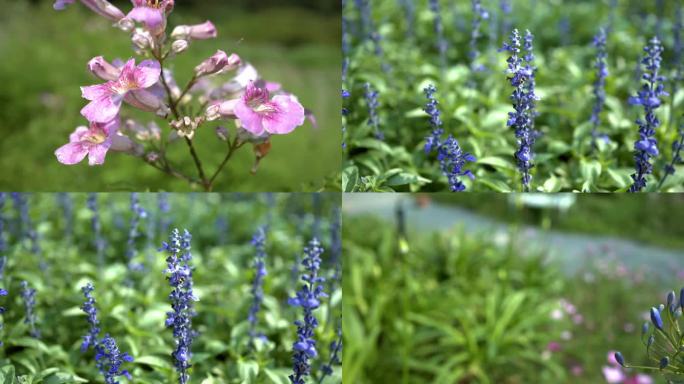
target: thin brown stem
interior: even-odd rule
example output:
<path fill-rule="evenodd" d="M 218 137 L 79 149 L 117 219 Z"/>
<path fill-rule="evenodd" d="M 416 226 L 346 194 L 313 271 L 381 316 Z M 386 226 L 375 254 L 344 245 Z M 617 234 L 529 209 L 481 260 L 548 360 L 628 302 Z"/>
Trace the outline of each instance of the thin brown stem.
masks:
<path fill-rule="evenodd" d="M 212 176 L 209 181 L 209 191 L 213 187 L 213 183 L 227 163 L 233 155 L 235 151 L 244 145 L 244 143 L 238 143 L 238 139 L 236 136 L 229 146 L 228 152 L 213 175 Z"/>

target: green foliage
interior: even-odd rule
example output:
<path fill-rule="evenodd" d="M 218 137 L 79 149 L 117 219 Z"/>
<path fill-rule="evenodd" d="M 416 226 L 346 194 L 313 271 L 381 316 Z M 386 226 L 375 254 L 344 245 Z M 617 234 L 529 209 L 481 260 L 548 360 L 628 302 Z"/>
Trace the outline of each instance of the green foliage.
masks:
<path fill-rule="evenodd" d="M 497 1 L 483 1 L 492 16 L 483 22 L 478 48 L 482 52 L 478 62 L 488 68 L 484 73 L 471 73 L 468 60 L 471 14 L 470 1 L 440 1 L 445 36 L 449 44 L 447 70 L 441 71 L 433 22 L 434 17 L 425 0 L 416 0 L 415 37 L 407 37 L 405 13 L 396 0 L 372 1 L 374 19 L 384 53 L 382 60 L 375 55 L 375 47 L 369 39 L 362 39 L 359 13 L 350 1 L 343 12 L 349 21 L 351 45 L 349 77 L 343 87 L 352 93 L 344 105 L 349 111 L 345 141 L 348 147 L 343 173 L 358 175 L 346 184 L 346 191 L 448 191 L 448 185 L 437 164 L 436 155 L 424 155 L 424 143 L 431 130 L 428 117 L 422 110 L 426 102 L 422 90 L 429 84 L 435 84 L 446 135 L 453 134 L 464 151 L 474 154 L 478 161 L 464 166 L 476 175 L 475 181 L 465 180 L 469 191 L 515 192 L 520 190 L 520 175 L 516 168 L 514 153 L 517 145 L 513 130 L 506 126 L 509 112 L 513 111 L 509 98 L 512 90 L 506 79 L 506 53 L 499 53 L 503 38 L 493 20 L 501 21 Z M 512 26 L 522 31 L 529 29 L 535 36 L 536 84 L 539 101 L 536 128 L 542 134 L 536 142 L 532 191 L 624 192 L 631 183 L 630 175 L 634 172 L 633 146 L 639 132 L 635 120 L 642 111 L 626 102 L 641 86 L 634 73 L 643 45 L 654 33 L 656 20 L 654 2 L 619 2 L 614 28 L 608 39 L 608 65 L 610 72 L 606 87 L 607 98 L 599 130 L 610 138 L 610 142 L 599 141 L 596 152 L 591 147 L 592 84 L 595 79 L 593 37 L 609 18 L 608 1 L 515 1 L 513 5 Z M 656 134 L 661 154 L 654 163 L 655 174 L 649 178 L 648 191 L 654 191 L 672 155 L 671 146 L 677 135 L 677 114 L 684 104 L 684 89 L 664 101 L 656 113 L 663 123 Z M 380 127 L 385 136 L 384 143 L 375 139 L 367 122 L 369 116 L 362 88 L 367 81 L 379 91 Z M 671 55 L 674 2 L 665 2 L 667 9 L 662 21 L 666 53 L 662 72 L 668 77 L 676 70 Z M 684 168 L 679 166 L 676 174 L 668 178 L 661 191 L 683 191 Z M 393 171 L 411 175 L 398 183 L 389 183 Z M 571 32 L 565 35 L 557 26 L 567 20 Z M 381 71 L 383 61 L 392 67 L 391 74 Z"/>
<path fill-rule="evenodd" d="M 3 318 L 4 328 L 0 334 L 4 345 L 0 351 L 0 383 L 46 383 L 103 382 L 96 369 L 93 352 L 80 352 L 81 338 L 88 330 L 85 315 L 80 308 L 84 299 L 79 289 L 90 281 L 94 284 L 102 331 L 116 338 L 121 350 L 131 354 L 136 361 L 125 364 L 138 384 L 171 383 L 177 381 L 171 356 L 174 346 L 171 330 L 164 326 L 166 314 L 171 308 L 167 297 L 171 289 L 164 276 L 166 254 L 157 250 L 169 234 L 160 232 L 159 219 L 170 219 L 170 228 L 186 228 L 192 233 L 193 273 L 197 315 L 192 322 L 198 334 L 193 344 L 191 383 L 286 384 L 291 370 L 292 344 L 296 336 L 295 320 L 301 317 L 300 311 L 288 305 L 287 300 L 300 285 L 293 273 L 297 255 L 301 256 L 304 243 L 311 239 L 315 211 L 321 216 L 320 234 L 324 249 L 323 260 L 324 276 L 331 277 L 333 272 L 330 260 L 330 226 L 333 209 L 339 207 L 339 196 L 322 194 L 319 209 L 313 204 L 311 194 L 275 194 L 273 208 L 264 195 L 171 194 L 169 214 L 159 214 L 156 194 L 140 194 L 141 204 L 148 214 L 141 222 L 141 235 L 135 243 L 137 254 L 135 261 L 144 264 L 145 271 L 133 274 L 133 286 L 127 286 L 126 246 L 130 216 L 128 194 L 102 194 L 98 196 L 104 235 L 108 243 L 105 268 L 98 268 L 90 220 L 93 214 L 85 206 L 86 195 L 74 193 L 75 223 L 72 241 L 64 235 L 65 217 L 52 194 L 31 195 L 31 217 L 36 225 L 46 269 L 39 268 L 38 256 L 30 252 L 30 242 L 17 242 L 18 216 L 9 203 L 3 213 L 10 246 L 5 277 L 0 286 L 10 291 L 1 304 L 8 309 Z M 254 249 L 250 242 L 256 227 L 271 222 L 266 243 L 268 273 L 264 287 L 265 294 L 257 330 L 267 337 L 268 341 L 257 341 L 253 350 L 248 347 L 248 311 L 252 301 L 251 286 L 255 274 L 253 266 Z M 342 287 L 335 289 L 316 312 L 321 324 L 317 330 L 319 358 L 312 360 L 313 382 L 318 382 L 321 366 L 329 360 L 328 346 L 336 337 L 336 320 L 340 315 Z M 19 297 L 19 283 L 26 279 L 36 290 L 38 326 L 43 335 L 39 341 L 28 336 L 23 307 Z M 341 383 L 341 368 L 334 367 L 335 371 L 324 383 Z M 227 221 L 226 228 L 218 222 L 219 217 Z M 146 237 L 151 225 L 151 238 Z"/>
<path fill-rule="evenodd" d="M 557 359 L 544 356 L 542 352 L 561 324 L 552 320 L 549 314 L 557 305 L 563 284 L 555 270 L 546 266 L 543 256 L 526 254 L 513 244 L 500 246 L 483 236 L 472 236 L 460 231 L 446 235 L 416 235 L 408 240 L 408 247 L 402 252 L 396 235 L 386 224 L 369 217 L 346 218 L 344 230 L 345 251 L 349 258 L 344 271 L 345 355 L 343 360 L 345 377 L 355 383 L 370 383 L 382 380 L 400 383 L 428 382 L 441 383 L 511 383 L 560 381 L 566 376 Z"/>

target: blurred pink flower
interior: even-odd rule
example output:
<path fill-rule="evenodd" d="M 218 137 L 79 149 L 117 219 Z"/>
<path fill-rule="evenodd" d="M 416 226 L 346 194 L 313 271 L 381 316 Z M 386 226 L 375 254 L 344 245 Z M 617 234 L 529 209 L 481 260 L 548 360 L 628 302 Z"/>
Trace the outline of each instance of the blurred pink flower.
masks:
<path fill-rule="evenodd" d="M 621 367 L 602 366 L 602 371 L 605 379 L 607 383 L 611 384 L 615 384 L 622 383 L 625 379 L 625 375 Z"/>
<path fill-rule="evenodd" d="M 574 376 L 581 376 L 584 372 L 584 371 L 582 366 L 578 364 L 574 364 L 571 368 L 571 374 Z"/>
<path fill-rule="evenodd" d="M 142 61 L 136 68 L 134 59 L 130 59 L 122 69 L 118 79 L 97 85 L 81 87 L 83 98 L 92 101 L 81 110 L 82 115 L 92 122 L 105 123 L 115 118 L 118 114 L 124 100 L 137 107 L 148 110 L 161 106 L 160 102 L 152 92 L 140 92 L 134 95 L 128 93 L 144 90 L 156 84 L 159 79 L 161 70 L 158 62 L 149 60 Z"/>
<path fill-rule="evenodd" d="M 136 21 L 145 25 L 145 28 L 155 35 L 157 35 L 165 30 L 166 26 L 166 16 L 174 9 L 174 0 L 132 0 L 134 7 L 128 14 L 126 17 Z"/>
<path fill-rule="evenodd" d="M 551 352 L 557 352 L 561 350 L 561 344 L 555 341 L 553 341 L 548 343 L 546 349 Z"/>
<path fill-rule="evenodd" d="M 234 113 L 240 121 L 244 129 L 256 136 L 261 136 L 265 132 L 271 134 L 286 134 L 291 132 L 297 127 L 303 124 L 305 119 L 304 109 L 295 96 L 286 94 L 273 96 L 272 100 L 267 89 L 263 88 L 258 88 L 252 81 L 247 87 L 243 95 L 234 106 Z"/>

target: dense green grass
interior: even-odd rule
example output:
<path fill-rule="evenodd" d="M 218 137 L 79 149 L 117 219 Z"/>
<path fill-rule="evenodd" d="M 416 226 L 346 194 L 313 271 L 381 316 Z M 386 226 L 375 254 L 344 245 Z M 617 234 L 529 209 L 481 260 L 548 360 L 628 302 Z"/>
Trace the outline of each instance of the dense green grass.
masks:
<path fill-rule="evenodd" d="M 292 369 L 292 344 L 296 337 L 295 319 L 301 318 L 301 310 L 286 304 L 299 286 L 296 267 L 304 245 L 313 237 L 315 217 L 320 219 L 319 235 L 324 248 L 321 274 L 330 278 L 333 274 L 331 259 L 331 221 L 340 204 L 339 195 L 321 194 L 316 201 L 310 194 L 275 194 L 271 203 L 266 195 L 214 194 L 170 194 L 170 212 L 164 213 L 158 209 L 158 195 L 140 194 L 140 201 L 148 216 L 140 221 L 139 236 L 133 243 L 136 250 L 134 263 L 143 263 L 144 271 L 130 273 L 127 268 L 126 253 L 130 220 L 129 193 L 98 194 L 100 220 L 107 244 L 104 265 L 100 268 L 94 245 L 94 233 L 91 226 L 92 212 L 86 207 L 86 194 L 71 194 L 73 205 L 73 233 L 67 230 L 67 215 L 54 194 L 35 194 L 31 196 L 29 214 L 38 234 L 41 252 L 32 252 L 30 241 L 21 238 L 22 221 L 10 201 L 0 211 L 4 225 L 3 236 L 9 246 L 3 253 L 7 262 L 0 286 L 8 290 L 10 295 L 0 298 L 0 305 L 8 309 L 2 317 L 4 328 L 0 333 L 4 344 L 0 351 L 0 382 L 19 383 L 3 375 L 10 365 L 15 367 L 17 376 L 28 376 L 18 382 L 50 384 L 83 382 L 103 383 L 95 365 L 93 351 L 80 352 L 81 338 L 88 330 L 87 316 L 78 308 L 84 301 L 80 288 L 90 281 L 94 284 L 102 331 L 115 337 L 121 350 L 133 355 L 135 362 L 124 365 L 133 375 L 132 383 L 151 384 L 178 382 L 171 357 L 174 346 L 172 331 L 164 326 L 166 314 L 171 308 L 168 298 L 171 289 L 165 275 L 167 253 L 157 250 L 170 234 L 162 232 L 161 221 L 168 221 L 170 228 L 186 228 L 192 235 L 194 293 L 200 299 L 194 304 L 197 315 L 193 320 L 193 327 L 198 333 L 194 341 L 190 384 L 285 384 Z M 266 268 L 268 273 L 264 278 L 264 300 L 257 330 L 269 339 L 269 343 L 258 343 L 254 352 L 248 348 L 248 314 L 252 301 L 251 286 L 254 276 L 254 248 L 250 243 L 253 234 L 260 225 L 269 225 L 266 238 Z M 315 312 L 321 323 L 316 332 L 320 357 L 312 360 L 312 372 L 319 377 L 321 367 L 329 357 L 329 344 L 334 340 L 340 312 L 341 289 L 330 292 L 332 286 L 340 287 L 329 279 L 325 288 L 330 295 Z M 20 284 L 25 279 L 36 291 L 37 328 L 43 333 L 39 340 L 28 337 Z M 341 383 L 341 370 L 336 366 L 334 375 L 325 379 L 324 384 Z M 67 377 L 62 382 L 51 375 L 56 371 Z M 49 377 L 41 382 L 35 378 L 45 371 Z"/>
<path fill-rule="evenodd" d="M 437 194 L 432 196 L 439 202 L 462 206 L 482 214 L 511 223 L 518 223 L 530 225 L 540 225 L 542 216 L 548 216 L 556 229 L 600 236 L 604 235 L 615 236 L 651 244 L 657 246 L 684 249 L 684 228 L 681 224 L 681 217 L 675 213 L 684 210 L 684 199 L 676 194 L 650 194 L 646 196 L 614 196 L 593 194 L 579 198 L 566 214 L 557 215 L 550 212 L 542 213 L 533 209 L 521 207 L 517 209 L 511 207 L 508 197 L 486 194 L 462 194 L 455 196 Z"/>
<path fill-rule="evenodd" d="M 22 1 L 0 0 L 4 12 L 0 16 L 0 84 L 0 131 L 3 138 L 0 144 L 0 189 L 40 191 L 192 190 L 185 182 L 172 179 L 135 158 L 110 152 L 104 167 L 92 167 L 82 164 L 70 167 L 58 164 L 53 154 L 54 150 L 66 142 L 73 129 L 85 122 L 78 112 L 86 103 L 80 96 L 79 86 L 98 83 L 86 70 L 87 60 L 101 54 L 107 59 L 131 57 L 130 41 L 125 33 L 109 27 L 108 22 L 78 4 L 63 12 L 55 12 L 48 1 L 32 7 Z M 284 87 L 298 96 L 303 104 L 315 112 L 320 128 L 316 129 L 307 124 L 289 135 L 273 138 L 273 148 L 255 176 L 249 174 L 254 155 L 249 147 L 243 148 L 219 177 L 215 190 L 256 191 L 308 191 L 331 187 L 325 180 L 339 173 L 341 159 L 339 125 L 339 26 L 339 16 L 326 16 L 296 8 L 276 8 L 250 12 L 213 3 L 214 7 L 180 8 L 171 16 L 169 29 L 177 24 L 202 22 L 211 18 L 219 32 L 219 39 L 195 43 L 173 63 L 180 84 L 187 81 L 193 67 L 218 49 L 237 53 L 245 60 L 252 62 L 267 80 L 282 82 Z M 223 157 L 224 144 L 215 139 L 212 125 L 207 125 L 197 134 L 196 148 L 211 173 Z M 183 142 L 177 142 L 169 155 L 188 174 L 197 175 Z"/>
<path fill-rule="evenodd" d="M 490 232 L 472 233 L 457 229 L 434 233 L 410 232 L 406 238 L 397 233 L 395 224 L 366 215 L 345 217 L 343 232 L 345 254 L 343 299 L 345 351 L 342 367 L 347 381 L 360 384 L 381 382 L 442 384 L 605 383 L 601 368 L 608 365 L 606 357 L 610 350 L 621 350 L 632 364 L 647 363 L 646 353 L 639 336 L 645 310 L 664 301 L 665 290 L 678 290 L 682 279 L 674 274 L 666 278 L 654 278 L 652 265 L 629 269 L 621 256 L 601 251 L 587 256 L 587 263 L 575 276 L 562 273 L 559 265 L 538 252 L 533 244 L 526 244 L 523 233 L 512 230 L 508 241 L 493 240 Z M 665 382 L 654 374 L 655 383 Z"/>

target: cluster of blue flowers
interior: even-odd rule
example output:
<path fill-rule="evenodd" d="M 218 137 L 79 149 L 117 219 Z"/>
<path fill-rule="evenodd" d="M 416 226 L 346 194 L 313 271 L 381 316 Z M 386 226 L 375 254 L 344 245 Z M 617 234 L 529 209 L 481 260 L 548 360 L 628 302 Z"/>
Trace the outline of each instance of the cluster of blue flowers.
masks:
<path fill-rule="evenodd" d="M 622 367 L 661 372 L 669 381 L 678 376 L 680 380 L 684 367 L 684 362 L 678 357 L 681 351 L 680 344 L 684 336 L 678 322 L 682 315 L 684 308 L 684 289 L 682 287 L 678 301 L 674 291 L 670 291 L 667 295 L 666 302 L 650 309 L 650 321 L 643 324 L 641 338 L 650 361 L 657 362 L 657 366 L 643 366 L 628 364 L 621 352 L 615 352 L 614 358 Z"/>
<path fill-rule="evenodd" d="M 472 11 L 473 17 L 470 44 L 469 57 L 471 61 L 471 69 L 476 72 L 483 71 L 485 67 L 476 63 L 476 61 L 480 54 L 478 47 L 478 40 L 481 35 L 480 31 L 482 20 L 485 20 L 489 18 L 489 13 L 482 5 L 481 0 L 472 0 Z"/>
<path fill-rule="evenodd" d="M 435 86 L 430 84 L 423 90 L 428 100 L 424 110 L 430 117 L 430 122 L 432 129 L 431 135 L 426 138 L 425 151 L 427 153 L 437 150 L 437 159 L 438 159 L 442 173 L 446 176 L 452 192 L 458 192 L 466 190 L 465 184 L 460 180 L 463 175 L 473 179 L 475 178 L 471 171 L 462 169 L 466 163 L 476 161 L 475 157 L 468 153 L 462 151 L 457 140 L 450 135 L 446 140 L 441 139 L 444 132 L 442 127 L 441 114 L 438 106 L 438 102 L 434 96 L 437 90 Z"/>
<path fill-rule="evenodd" d="M 194 296 L 193 289 L 192 268 L 190 264 L 192 260 L 191 247 L 191 235 L 186 229 L 181 237 L 178 229 L 174 229 L 170 235 L 168 243 L 164 242 L 162 248 L 168 252 L 166 273 L 170 285 L 173 289 L 169 297 L 173 311 L 167 313 L 166 326 L 172 328 L 176 344 L 176 348 L 173 354 L 176 369 L 179 374 L 179 384 L 186 384 L 189 379 L 188 370 L 191 366 L 190 362 L 192 357 L 191 346 L 195 333 L 192 328 L 192 319 L 195 315 L 194 303 L 198 299 Z"/>
<path fill-rule="evenodd" d="M 343 346 L 342 329 L 342 322 L 340 318 L 337 328 L 337 338 L 331 342 L 330 347 L 330 357 L 328 362 L 321 367 L 322 374 L 319 380 L 319 383 L 322 383 L 324 378 L 332 374 L 334 365 L 341 365 L 341 358 Z"/>
<path fill-rule="evenodd" d="M 37 316 L 35 312 L 35 308 L 36 300 L 35 301 L 36 290 L 30 287 L 27 281 L 22 281 L 21 284 L 22 289 L 21 296 L 24 304 L 25 312 L 25 316 L 24 323 L 28 325 L 29 329 L 29 333 L 32 337 L 36 338 L 40 338 L 41 334 L 36 325 L 37 321 Z"/>
<path fill-rule="evenodd" d="M 2 288 L 0 288 L 0 297 L 6 296 L 8 295 L 8 291 L 6 289 Z M 0 307 L 0 315 L 3 315 L 5 312 L 5 308 L 1 306 Z M 1 331 L 4 326 L 4 322 L 0 322 L 0 329 Z M 2 340 L 1 342 L 0 340 L 0 346 L 4 345 L 3 344 Z"/>
<path fill-rule="evenodd" d="M 515 154 L 517 165 L 522 175 L 521 179 L 524 192 L 529 190 L 529 186 L 531 179 L 530 171 L 533 167 L 534 154 L 533 149 L 537 134 L 534 128 L 534 119 L 536 115 L 536 103 L 538 99 L 535 93 L 535 84 L 534 75 L 535 69 L 533 65 L 534 56 L 532 52 L 533 48 L 533 36 L 528 30 L 525 37 L 525 56 L 521 58 L 521 43 L 519 31 L 515 28 L 510 35 L 510 42 L 504 44 L 503 49 L 512 55 L 507 59 L 509 80 L 514 89 L 511 98 L 515 112 L 509 112 L 509 118 L 506 125 L 514 128 L 519 147 Z"/>
<path fill-rule="evenodd" d="M 140 204 L 138 193 L 133 192 L 130 196 L 130 207 L 132 214 L 130 222 L 127 244 L 126 255 L 129 274 L 128 279 L 131 284 L 133 280 L 132 272 L 137 271 L 141 271 L 143 268 L 143 264 L 134 262 L 134 259 L 137 253 L 136 244 L 136 240 L 139 235 L 139 228 L 140 220 L 145 218 L 147 214 Z"/>
<path fill-rule="evenodd" d="M 95 359 L 99 370 L 103 375 L 105 379 L 105 384 L 119 384 L 118 378 L 123 376 L 132 381 L 132 376 L 128 370 L 122 369 L 122 365 L 126 362 L 132 362 L 135 360 L 128 353 L 120 351 L 114 338 L 107 334 L 102 338 L 95 348 L 96 352 Z"/>
<path fill-rule="evenodd" d="M 342 110 L 342 115 L 343 119 L 342 124 L 342 149 L 345 150 L 346 148 L 345 135 L 346 137 L 346 119 L 343 118 L 349 114 L 349 110 L 345 107 L 343 107 Z M 341 92 L 341 96 L 343 100 L 347 99 L 351 96 L 350 92 L 342 88 Z"/>
<path fill-rule="evenodd" d="M 440 58 L 440 67 L 442 72 L 446 71 L 447 65 L 447 57 L 448 43 L 444 35 L 444 29 L 439 2 L 438 0 L 429 0 L 429 7 L 433 14 L 434 18 L 434 26 L 435 34 L 437 38 L 436 45 Z"/>
<path fill-rule="evenodd" d="M 371 83 L 365 83 L 365 96 L 368 108 L 369 116 L 368 125 L 372 127 L 374 131 L 375 138 L 379 140 L 384 140 L 384 135 L 379 127 L 379 121 L 378 110 L 379 106 L 378 95 L 379 95 L 378 91 L 374 90 L 370 84 Z"/>
<path fill-rule="evenodd" d="M 105 250 L 107 246 L 106 240 L 103 236 L 98 207 L 97 198 L 97 194 L 93 193 L 88 194 L 87 205 L 92 214 L 91 222 L 91 226 L 94 235 L 93 237 L 94 245 L 97 255 L 98 266 L 100 270 L 104 267 L 105 259 Z"/>
<path fill-rule="evenodd" d="M 508 35 L 512 27 L 512 23 L 510 17 L 512 13 L 513 9 L 511 2 L 511 0 L 499 0 L 499 6 L 502 14 L 501 31 L 501 36 L 503 41 Z"/>
<path fill-rule="evenodd" d="M 645 55 L 641 62 L 645 70 L 642 77 L 645 82 L 636 96 L 629 99 L 629 104 L 643 106 L 645 114 L 644 119 L 640 118 L 635 121 L 639 126 L 639 139 L 634 143 L 635 156 L 634 154 L 636 172 L 632 175 L 633 183 L 628 192 L 640 192 L 647 184 L 646 176 L 653 172 L 653 166 L 650 161 L 654 157 L 658 156 L 659 152 L 655 136 L 656 130 L 660 125 L 660 121 L 654 112 L 660 107 L 661 103 L 660 97 L 668 95 L 664 88 L 663 82 L 667 79 L 659 73 L 662 59 L 663 48 L 658 38 L 654 37 L 644 49 Z"/>
<path fill-rule="evenodd" d="M 319 275 L 323 250 L 318 240 L 314 238 L 304 250 L 304 256 L 301 263 L 304 270 L 301 276 L 302 286 L 297 292 L 295 297 L 289 298 L 288 303 L 293 306 L 302 307 L 304 314 L 304 319 L 295 321 L 297 328 L 297 339 L 293 345 L 293 374 L 289 376 L 291 384 L 306 384 L 305 378 L 310 375 L 310 359 L 318 357 L 314 335 L 315 329 L 318 325 L 318 321 L 313 312 L 319 307 L 321 298 L 327 297 L 323 285 L 325 278 Z"/>
<path fill-rule="evenodd" d="M 99 340 L 98 341 L 100 330 L 99 321 L 97 315 L 96 301 L 92 295 L 95 287 L 90 282 L 81 288 L 86 300 L 80 308 L 86 313 L 90 328 L 87 334 L 83 336 L 83 341 L 81 347 L 81 351 L 83 352 L 87 351 L 90 347 L 96 348 L 98 344 Z"/>
<path fill-rule="evenodd" d="M 265 249 L 266 235 L 264 227 L 259 227 L 254 234 L 251 242 L 255 249 L 254 265 L 255 275 L 252 285 L 251 291 L 253 298 L 252 304 L 249 309 L 248 320 L 250 325 L 249 334 L 250 346 L 254 346 L 254 339 L 259 338 L 266 341 L 266 336 L 257 332 L 258 315 L 263 301 L 264 293 L 263 288 L 264 278 L 267 274 L 267 272 L 265 260 L 267 256 Z"/>
<path fill-rule="evenodd" d="M 600 113 L 602 112 L 606 97 L 605 87 L 608 70 L 606 62 L 607 55 L 606 46 L 607 35 L 604 28 L 600 28 L 599 32 L 594 38 L 593 44 L 597 49 L 595 66 L 596 72 L 596 79 L 593 85 L 593 90 L 595 101 L 592 112 L 591 120 L 592 124 L 592 149 L 596 149 L 597 145 L 596 142 L 601 136 L 598 130 L 600 123 Z"/>

